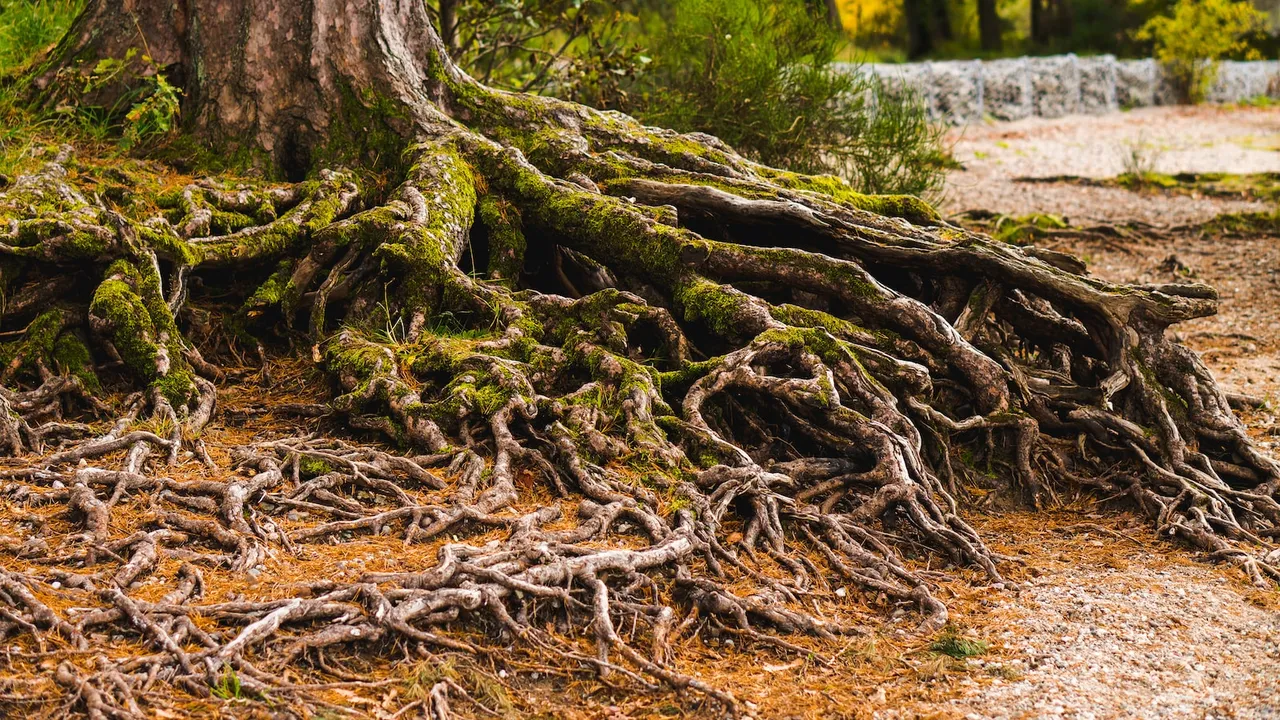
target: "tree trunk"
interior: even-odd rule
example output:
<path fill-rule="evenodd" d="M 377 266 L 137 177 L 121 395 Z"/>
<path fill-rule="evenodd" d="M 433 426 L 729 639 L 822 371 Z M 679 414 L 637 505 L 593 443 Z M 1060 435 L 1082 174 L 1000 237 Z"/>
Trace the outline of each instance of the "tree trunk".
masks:
<path fill-rule="evenodd" d="M 438 23 L 440 27 L 440 36 L 446 50 L 451 54 L 456 54 L 458 47 L 457 27 L 458 17 L 457 13 L 459 0 L 438 0 Z"/>
<path fill-rule="evenodd" d="M 1002 46 L 1002 23 L 997 10 L 996 0 L 978 0 L 978 15 L 981 47 L 986 52 L 998 52 Z"/>
<path fill-rule="evenodd" d="M 1055 29 L 1057 36 L 1065 39 L 1070 37 L 1074 29 L 1074 12 L 1072 7 L 1071 0 L 1053 0 L 1054 7 Z"/>
<path fill-rule="evenodd" d="M 932 3 L 927 0 L 904 0 L 903 7 L 904 20 L 907 28 L 907 50 L 908 58 L 915 59 L 927 56 L 936 49 L 936 40 L 932 12 Z"/>
<path fill-rule="evenodd" d="M 843 21 L 841 15 L 838 0 L 824 0 L 827 23 L 834 29 L 839 31 L 844 29 Z"/>
<path fill-rule="evenodd" d="M 948 617 L 920 566 L 965 565 L 999 581 L 998 559 L 960 515 L 964 486 L 1006 483 L 1037 504 L 1066 487 L 1130 499 L 1166 535 L 1241 565 L 1259 584 L 1280 574 L 1256 549 L 1280 529 L 1280 469 L 1254 445 L 1198 356 L 1166 336 L 1169 325 L 1216 312 L 1216 295 L 1204 285 L 1115 286 L 1085 275 L 1074 257 L 996 241 L 949 225 L 917 198 L 863 196 L 838 180 L 761 167 L 704 134 L 681 135 L 566 102 L 487 89 L 454 66 L 418 0 L 354 0 L 291 4 L 230 0 L 96 0 L 85 10 L 40 81 L 47 96 L 76 84 L 51 81 L 140 47 L 183 88 L 186 132 L 226 154 L 237 148 L 294 184 L 208 179 L 174 190 L 115 169 L 69 172 L 70 150 L 0 189 L 0 285 L 7 338 L 0 445 L 19 456 L 4 473 L 35 487 L 84 533 L 80 549 L 14 542 L 9 550 L 63 578 L 56 587 L 16 570 L 0 570 L 7 633 L 57 634 L 84 648 L 111 634 L 143 635 L 157 654 L 122 666 L 118 656 L 59 668 L 57 682 L 93 716 L 126 716 L 142 682 L 208 689 L 232 672 L 248 693 L 279 693 L 290 663 L 333 646 L 356 645 L 374 653 L 407 646 L 468 655 L 517 641 L 544 661 L 697 690 L 732 708 L 732 695 L 672 669 L 673 637 L 711 631 L 794 652 L 785 635 L 855 632 L 811 611 L 846 584 L 891 604 L 912 603 L 930 628 Z M 437 567 L 329 577 L 260 601 L 204 602 L 200 566 L 251 572 L 268 556 L 392 533 L 439 548 Z M 330 377 L 333 391 L 324 405 L 283 399 L 263 411 L 309 418 L 298 437 L 249 436 L 209 453 L 202 435 L 240 358 L 275 359 L 296 349 Z M 386 187 L 330 164 L 377 157 L 392 171 Z M 137 599 L 133 584 L 153 575 L 174 588 L 161 602 Z M 97 410 L 121 420 L 94 430 L 63 417 Z M 80 100 L 100 104 L 131 88 L 127 77 Z M 144 392 L 105 405 L 101 385 Z M 72 624 L 58 607 L 101 605 Z M 574 632 L 589 626 L 597 653 L 584 654 Z M 287 518 L 297 507 L 325 519 L 308 525 Z M 400 447 L 368 444 L 370 432 Z"/>
<path fill-rule="evenodd" d="M 1038 47 L 1042 47 L 1047 43 L 1049 35 L 1046 14 L 1045 3 L 1051 0 L 1030 0 L 1030 35 L 1032 44 Z"/>
<path fill-rule="evenodd" d="M 73 100 L 113 108 L 132 88 L 127 79 L 154 71 L 140 60 L 145 53 L 184 91 L 182 113 L 187 130 L 221 153 L 262 154 L 262 163 L 298 180 L 314 165 L 346 163 L 399 149 L 379 146 L 380 141 L 412 137 L 417 127 L 441 120 L 436 107 L 445 96 L 446 77 L 457 72 L 429 21 L 422 0 L 387 2 L 350 2 L 288 3 L 212 0 L 191 0 L 183 13 L 174 2 L 103 0 L 88 5 L 57 50 L 48 71 L 37 79 L 37 87 L 61 101 L 81 85 L 66 80 L 67 71 L 89 78 L 101 59 L 125 60 L 133 50 L 133 72 L 123 73 L 122 80 Z"/>
<path fill-rule="evenodd" d="M 924 57 L 936 51 L 941 43 L 954 39 L 949 9 L 945 0 L 904 0 L 903 10 L 908 32 L 908 57 L 913 58 Z"/>

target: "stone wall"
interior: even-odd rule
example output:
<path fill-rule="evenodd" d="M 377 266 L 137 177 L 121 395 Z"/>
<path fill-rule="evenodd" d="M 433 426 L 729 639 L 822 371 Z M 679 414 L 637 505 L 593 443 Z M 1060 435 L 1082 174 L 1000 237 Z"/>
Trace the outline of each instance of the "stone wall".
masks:
<path fill-rule="evenodd" d="M 999 120 L 1013 120 L 1033 116 L 1052 118 L 1073 114 L 1102 114 L 1132 107 L 1174 104 L 1178 98 L 1160 66 L 1153 60 L 1119 60 L 1112 56 L 1079 57 L 1070 55 L 980 61 L 976 60 L 895 64 L 839 65 L 844 71 L 870 73 L 880 78 L 891 92 L 915 91 L 924 97 L 932 115 L 962 125 L 989 117 Z M 1208 95 L 1209 102 L 1237 102 L 1261 96 L 1280 97 L 1280 61 L 1237 62 L 1225 61 L 1220 64 L 1218 76 Z"/>

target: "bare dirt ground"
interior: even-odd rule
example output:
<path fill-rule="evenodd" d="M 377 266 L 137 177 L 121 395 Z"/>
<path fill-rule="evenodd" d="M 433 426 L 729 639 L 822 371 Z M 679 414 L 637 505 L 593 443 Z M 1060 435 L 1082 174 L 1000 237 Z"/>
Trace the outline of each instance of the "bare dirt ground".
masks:
<path fill-rule="evenodd" d="M 979 604 L 965 607 L 959 620 L 992 643 L 992 654 L 936 680 L 946 690 L 889 703 L 872 712 L 875 717 L 1050 718 L 1280 718 L 1280 602 L 1275 591 L 1253 590 L 1234 571 L 1195 562 L 1190 555 L 1155 540 L 1141 522 L 1102 512 L 1089 521 L 1078 514 L 1054 515 L 1037 527 L 1020 513 L 977 519 L 980 528 L 1000 551 L 1012 556 L 1020 574 L 1005 591 L 982 594 Z M 1012 177 L 1065 175 L 1105 178 L 1125 171 L 1121 155 L 1136 141 L 1162 148 L 1154 169 L 1163 172 L 1267 172 L 1280 170 L 1280 111 L 1200 108 L 1141 111 L 1102 118 L 1039 120 L 970 129 L 959 140 L 956 153 L 967 169 L 951 174 L 947 209 L 983 208 L 1009 214 L 1056 213 L 1080 223 L 1141 221 L 1165 226 L 1206 221 L 1218 213 L 1264 208 L 1258 203 L 1061 184 L 1015 184 Z M 1169 282 L 1190 277 L 1218 288 L 1222 298 L 1221 314 L 1179 327 L 1183 339 L 1202 354 L 1228 390 L 1269 399 L 1269 406 L 1246 414 L 1251 428 L 1274 451 L 1280 438 L 1275 408 L 1280 397 L 1280 239 L 1184 233 L 1120 241 L 1074 240 L 1055 247 L 1082 256 L 1096 276 L 1126 282 Z"/>
<path fill-rule="evenodd" d="M 1263 209 L 1262 203 L 1189 196 L 1171 204 L 1160 197 L 1144 196 L 1113 188 L 1017 183 L 1015 178 L 1072 175 L 1095 178 L 1113 177 L 1129 170 L 1135 161 L 1146 171 L 1255 173 L 1280 171 L 1280 109 L 1197 107 L 1167 107 L 1141 109 L 1097 117 L 1074 117 L 1052 120 L 1033 118 L 1017 122 L 970 126 L 951 135 L 954 156 L 965 168 L 949 174 L 943 208 L 953 212 L 976 208 L 1011 214 L 1052 211 L 1078 223 L 1139 221 L 1164 226 L 1203 222 L 1220 213 Z"/>

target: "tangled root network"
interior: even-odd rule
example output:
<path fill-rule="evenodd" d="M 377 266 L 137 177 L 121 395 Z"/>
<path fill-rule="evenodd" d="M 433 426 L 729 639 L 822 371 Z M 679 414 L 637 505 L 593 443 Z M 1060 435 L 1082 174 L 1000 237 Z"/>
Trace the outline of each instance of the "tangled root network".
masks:
<path fill-rule="evenodd" d="M 647 129 L 620 115 L 490 91 L 467 95 L 469 121 L 426 122 L 389 187 L 337 169 L 296 185 L 207 179 L 158 191 L 121 168 L 81 166 L 68 150 L 0 188 L 0 266 L 5 301 L 0 446 L 6 452 L 0 614 L 10 668 L 30 667 L 59 650 L 57 668 L 5 688 L 6 703 L 55 702 L 94 718 L 137 717 L 158 685 L 201 695 L 226 691 L 306 698 L 290 668 L 317 668 L 344 677 L 326 658 L 404 653 L 486 655 L 517 645 L 552 664 L 633 684 L 686 690 L 731 714 L 738 704 L 727 691 L 675 669 L 672 644 L 695 633 L 727 635 L 786 656 L 801 638 L 865 632 L 824 618 L 820 602 L 849 586 L 871 605 L 908 607 L 929 628 L 945 624 L 948 610 L 930 590 L 936 568 L 971 568 L 998 583 L 1002 563 L 961 515 L 961 506 L 992 490 L 1038 505 L 1081 486 L 1140 508 L 1158 532 L 1239 567 L 1264 586 L 1280 577 L 1268 555 L 1280 531 L 1280 468 L 1257 450 L 1199 357 L 1167 336 L 1169 325 L 1216 312 L 1216 294 L 1202 285 L 1117 286 L 1090 277 L 1072 256 L 1006 244 L 951 226 L 914 198 L 861 196 L 833 178 L 790 174 L 747 161 L 711 138 Z M 419 562 L 405 571 L 350 573 L 272 584 L 256 597 L 214 595 L 212 577 L 257 579 L 266 565 L 384 537 Z M 231 417 L 219 400 L 250 373 L 292 356 L 316 367 L 315 398 L 300 403 L 269 387 L 237 416 L 284 418 L 291 432 L 212 432 Z M 422 704 L 441 718 L 458 686 L 442 680 Z"/>

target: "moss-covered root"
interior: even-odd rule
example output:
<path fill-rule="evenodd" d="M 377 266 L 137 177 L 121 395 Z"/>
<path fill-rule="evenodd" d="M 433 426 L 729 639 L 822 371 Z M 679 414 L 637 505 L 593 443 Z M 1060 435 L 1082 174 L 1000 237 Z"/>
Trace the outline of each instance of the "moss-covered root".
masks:
<path fill-rule="evenodd" d="M 48 262 L 71 264 L 111 259 L 127 242 L 120 217 L 95 203 L 69 180 L 66 166 L 72 155 L 71 147 L 65 146 L 36 172 L 20 176 L 0 192 L 0 254 Z"/>
<path fill-rule="evenodd" d="M 436 452 L 446 451 L 451 445 L 438 426 L 427 415 L 419 393 L 405 381 L 400 372 L 400 360 L 389 346 L 371 340 L 350 328 L 337 334 L 325 344 L 324 359 L 326 366 L 338 379 L 345 392 L 333 401 L 334 408 L 353 416 L 353 424 L 383 432 L 409 446 Z"/>
<path fill-rule="evenodd" d="M 317 232 L 349 213 L 359 202 L 360 190 L 352 174 L 342 172 L 324 171 L 317 180 L 306 181 L 291 189 L 261 192 L 246 199 L 237 194 L 227 197 L 209 190 L 203 194 L 205 201 L 221 208 L 232 208 L 221 212 L 238 212 L 234 208 L 243 208 L 240 203 L 260 199 L 265 204 L 270 201 L 270 208 L 261 207 L 254 218 L 247 217 L 215 223 L 207 215 L 213 213 L 201 204 L 186 205 L 180 202 L 167 234 L 180 238 L 179 245 L 185 254 L 185 264 L 207 267 L 250 267 L 275 262 L 304 246 Z M 187 234 L 206 230 L 213 232 L 222 227 L 243 227 L 234 233 L 197 236 Z M 276 210 L 287 208 L 279 217 L 273 217 Z M 259 224 L 258 219 L 270 221 Z"/>
<path fill-rule="evenodd" d="M 171 310 L 163 297 L 158 265 L 153 254 L 138 256 L 135 262 L 118 260 L 109 267 L 103 280 L 94 293 L 89 306 L 89 323 L 94 332 L 134 376 L 156 389 L 174 408 L 185 412 L 188 403 L 198 397 L 199 391 L 194 374 L 186 358 L 186 343 L 178 328 Z"/>

